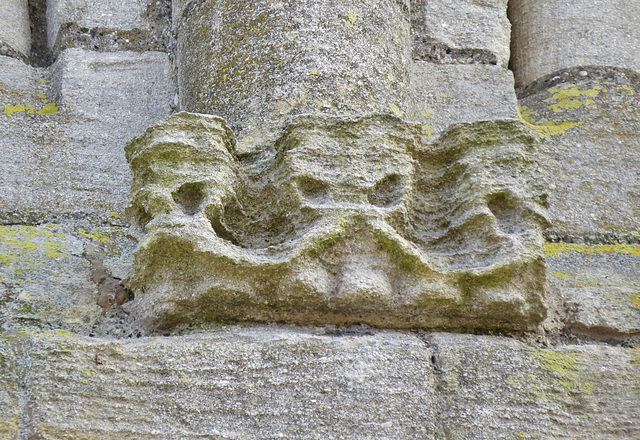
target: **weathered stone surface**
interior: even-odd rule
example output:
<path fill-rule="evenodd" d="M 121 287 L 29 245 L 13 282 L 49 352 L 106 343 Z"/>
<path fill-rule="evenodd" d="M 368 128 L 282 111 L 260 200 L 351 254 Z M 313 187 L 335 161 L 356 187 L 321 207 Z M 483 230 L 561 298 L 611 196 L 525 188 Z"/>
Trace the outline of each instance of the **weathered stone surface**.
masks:
<path fill-rule="evenodd" d="M 0 438 L 5 439 L 12 439 L 19 438 L 18 433 L 20 406 L 20 388 L 19 375 L 14 354 L 6 342 L 0 339 Z"/>
<path fill-rule="evenodd" d="M 69 47 L 81 47 L 87 49 L 105 51 L 119 51 L 126 50 L 143 51 L 147 50 L 166 51 L 169 37 L 171 6 L 169 0 L 47 0 L 47 36 L 49 49 L 56 55 Z"/>
<path fill-rule="evenodd" d="M 640 180 L 638 176 L 640 165 L 640 75 L 629 70 L 609 68 L 575 68 L 534 84 L 523 90 L 520 101 L 522 117 L 537 129 L 542 139 L 537 160 L 547 172 L 545 180 L 548 190 L 549 212 L 553 227 L 549 234 L 555 240 L 580 242 L 625 241 L 638 243 L 640 239 Z"/>
<path fill-rule="evenodd" d="M 509 61 L 510 47 L 510 23 L 507 17 L 507 0 L 411 0 L 413 45 L 413 55 L 414 59 L 444 64 L 481 64 L 498 65 L 506 69 Z"/>
<path fill-rule="evenodd" d="M 462 123 L 469 123 L 488 120 L 503 120 L 517 117 L 517 102 L 513 84 L 513 75 L 510 71 L 497 66 L 479 64 L 467 65 L 440 64 L 416 60 L 412 65 L 409 83 L 411 90 L 411 104 L 401 116 L 423 123 L 423 133 L 435 140 L 449 128 L 451 124 Z"/>
<path fill-rule="evenodd" d="M 187 439 L 264 439 L 287 438 L 314 439 L 378 438 L 395 439 L 433 439 L 435 427 L 434 378 L 430 364 L 431 351 L 415 336 L 386 332 L 339 336 L 320 334 L 293 328 L 232 326 L 208 333 L 177 337 L 144 338 L 126 341 L 77 337 L 62 332 L 4 337 L 10 341 L 21 341 L 21 365 L 24 372 L 23 383 L 30 391 L 26 399 L 21 433 L 24 438 L 79 438 L 142 439 L 174 438 Z"/>
<path fill-rule="evenodd" d="M 238 150 L 242 152 L 272 144 L 289 117 L 305 113 L 347 115 L 406 111 L 408 70 L 411 59 L 410 18 L 406 1 L 364 0 L 345 2 L 328 2 L 321 0 L 296 0 L 257 2 L 250 0 L 200 0 L 177 3 L 174 7 L 174 21 L 177 32 L 177 60 L 181 110 L 219 115 L 225 118 L 239 138 Z"/>
<path fill-rule="evenodd" d="M 580 66 L 615 66 L 640 71 L 640 56 L 637 49 L 640 45 L 640 3 L 634 0 L 612 0 L 608 1 L 576 0 L 568 4 L 563 0 L 515 0 L 509 2 L 509 17 L 513 26 L 512 57 L 512 67 L 515 73 L 517 88 L 560 70 Z"/>
<path fill-rule="evenodd" d="M 562 311 L 566 314 L 564 321 L 567 327 L 574 333 L 600 338 L 623 338 L 631 336 L 640 336 L 640 263 L 640 245 L 592 245 L 552 243 L 546 245 L 546 259 L 549 269 L 549 285 L 556 290 L 561 300 Z"/>
<path fill-rule="evenodd" d="M 31 42 L 29 17 L 28 13 L 27 0 L 0 0 L 0 55 L 5 55 L 25 59 L 30 56 L 30 46 Z"/>
<path fill-rule="evenodd" d="M 443 409 L 439 415 L 441 439 L 523 439 L 530 438 L 553 439 L 594 438 L 605 440 L 635 439 L 640 436 L 640 428 L 637 423 L 637 405 L 640 398 L 640 354 L 639 350 L 599 345 L 572 346 L 550 349 L 534 348 L 508 338 L 467 335 L 433 334 L 430 338 L 435 357 L 437 375 L 438 407 Z"/>
<path fill-rule="evenodd" d="M 420 126 L 407 124 L 391 115 L 352 119 L 300 117 L 275 144 L 275 154 L 247 164 L 234 158 L 234 137 L 220 118 L 182 112 L 163 121 L 127 145 L 127 157 L 133 169 L 132 202 L 128 210 L 140 242 L 128 286 L 137 293 L 132 309 L 149 327 L 164 327 L 181 323 L 223 318 L 338 324 L 359 322 L 388 327 L 464 327 L 531 329 L 543 318 L 544 269 L 541 231 L 545 213 L 536 194 L 527 157 L 536 140 L 525 124 L 516 120 L 455 126 L 434 145 L 423 143 Z"/>
<path fill-rule="evenodd" d="M 24 326 L 65 328 L 89 334 L 109 334 L 123 336 L 138 333 L 138 328 L 125 321 L 120 323 L 122 316 L 114 302 L 119 278 L 124 278 L 130 269 L 133 243 L 124 237 L 124 229 L 120 226 L 95 226 L 86 221 L 77 220 L 59 224 L 51 223 L 39 226 L 0 226 L 0 329 L 7 330 Z M 114 301 L 103 309 L 97 304 L 101 293 L 113 295 Z M 103 273 L 112 283 L 111 293 L 98 277 Z"/>
<path fill-rule="evenodd" d="M 70 49 L 62 55 L 49 72 L 2 60 L 13 73 L 2 94 L 5 103 L 4 114 L 0 114 L 0 126 L 6 134 L 0 141 L 3 153 L 0 159 L 0 182 L 2 211 L 34 211 L 64 214 L 80 214 L 95 213 L 101 216 L 123 210 L 131 178 L 122 147 L 128 140 L 169 113 L 173 91 L 170 85 L 168 55 L 156 52 L 140 54 L 128 52 L 113 54 L 91 52 L 78 49 Z"/>

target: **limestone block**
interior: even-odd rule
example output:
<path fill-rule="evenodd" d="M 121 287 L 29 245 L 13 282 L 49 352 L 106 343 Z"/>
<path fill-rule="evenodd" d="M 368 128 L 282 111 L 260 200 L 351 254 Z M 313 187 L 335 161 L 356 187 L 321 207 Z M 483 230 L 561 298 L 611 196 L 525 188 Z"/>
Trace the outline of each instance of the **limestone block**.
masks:
<path fill-rule="evenodd" d="M 20 388 L 19 375 L 14 354 L 10 346 L 4 339 L 0 339 L 0 438 L 5 439 L 11 439 L 18 438 L 20 394 Z"/>
<path fill-rule="evenodd" d="M 640 354 L 637 349 L 598 345 L 569 346 L 550 349 L 531 347 L 512 339 L 470 335 L 436 334 L 430 337 L 431 347 L 434 351 L 441 411 L 439 418 L 442 424 L 442 438 L 459 439 L 517 439 L 537 438 L 552 439 L 595 438 L 605 440 L 631 440 L 640 437 L 640 428 L 637 423 L 637 407 L 640 400 Z"/>
<path fill-rule="evenodd" d="M 327 2 L 323 0 L 289 0 L 257 2 L 253 0 L 208 0 L 204 1 L 177 2 L 174 6 L 174 25 L 177 31 L 177 64 L 181 110 L 219 115 L 225 118 L 239 138 L 238 150 L 250 152 L 262 146 L 272 144 L 289 117 L 305 113 L 348 115 L 406 111 L 408 70 L 411 59 L 410 18 L 406 1 L 362 0 L 343 2 Z"/>
<path fill-rule="evenodd" d="M 6 55 L 18 58 L 25 59 L 30 56 L 31 48 L 31 35 L 29 18 L 27 0 L 0 0 L 0 55 Z"/>
<path fill-rule="evenodd" d="M 21 82 L 20 88 L 9 90 L 0 123 L 6 136 L 0 140 L 4 153 L 0 159 L 0 183 L 3 193 L 0 203 L 4 213 L 13 211 L 85 215 L 89 213 L 103 216 L 123 210 L 131 179 L 123 149 L 125 143 L 150 125 L 169 114 L 173 93 L 170 86 L 168 57 L 165 53 L 151 52 L 140 54 L 130 52 L 102 53 L 71 49 L 63 54 L 48 72 L 30 70 L 33 80 Z"/>
<path fill-rule="evenodd" d="M 170 1 L 166 0 L 47 0 L 47 33 L 48 47 L 56 56 L 65 49 L 72 47 L 81 47 L 86 49 L 108 51 L 127 50 L 144 51 L 149 50 L 166 51 L 170 24 Z"/>
<path fill-rule="evenodd" d="M 515 73 L 517 87 L 522 87 L 533 81 L 557 71 L 577 66 L 615 66 L 640 71 L 640 56 L 637 49 L 640 45 L 640 3 L 635 0 L 612 0 L 606 1 L 580 0 L 572 1 L 569 6 L 565 0 L 517 0 L 509 2 L 509 16 L 513 24 L 512 67 Z"/>
<path fill-rule="evenodd" d="M 547 172 L 545 179 L 548 193 L 549 212 L 553 228 L 549 233 L 557 240 L 568 242 L 621 242 L 638 243 L 640 239 L 640 181 L 638 174 L 640 163 L 640 78 L 634 71 L 612 68 L 575 68 L 533 84 L 524 90 L 520 100 L 522 117 L 536 128 L 542 138 L 538 161 Z"/>
<path fill-rule="evenodd" d="M 304 116 L 295 120 L 275 144 L 273 155 L 260 156 L 253 163 L 236 159 L 234 138 L 221 118 L 182 112 L 167 118 L 127 145 L 126 152 L 134 173 L 129 211 L 139 243 L 132 274 L 126 282 L 137 296 L 130 309 L 151 329 L 215 319 L 268 320 L 308 323 L 364 323 L 387 327 L 461 327 L 531 329 L 544 317 L 544 269 L 541 232 L 545 219 L 528 158 L 537 138 L 518 120 L 457 125 L 433 144 L 424 142 L 421 125 L 408 124 L 392 116 L 345 118 Z"/>
<path fill-rule="evenodd" d="M 640 265 L 640 245 L 592 245 L 561 243 L 549 243 L 545 246 L 549 273 L 549 285 L 556 290 L 561 302 L 561 309 L 566 315 L 564 319 L 565 325 L 574 333 L 602 339 L 621 339 L 627 337 L 640 335 L 640 274 L 637 269 Z"/>
<path fill-rule="evenodd" d="M 57 224 L 52 223 L 36 226 L 16 225 L 0 227 L 0 330 L 14 329 L 23 326 L 65 328 L 95 334 L 109 334 L 125 336 L 138 333 L 137 329 L 126 322 L 114 323 L 119 318 L 115 298 L 118 283 L 130 269 L 133 246 L 130 240 L 124 237 L 124 227 L 106 225 L 96 226 L 87 221 L 76 220 Z M 113 303 L 99 305 L 101 296 L 107 300 L 113 296 Z M 108 286 L 102 281 L 107 278 L 115 282 Z"/>
<path fill-rule="evenodd" d="M 424 134 L 436 139 L 446 131 L 452 123 L 469 123 L 486 120 L 499 120 L 517 117 L 517 102 L 513 84 L 512 72 L 497 66 L 479 64 L 465 65 L 440 64 L 422 61 L 414 61 L 410 71 L 411 104 L 404 117 L 422 123 Z"/>
<path fill-rule="evenodd" d="M 507 17 L 507 0 L 411 0 L 412 30 L 414 43 L 413 54 L 414 59 L 447 64 L 481 64 L 498 65 L 506 69 L 509 61 L 510 51 L 510 23 Z"/>
<path fill-rule="evenodd" d="M 208 333 L 185 336 L 115 340 L 58 335 L 49 333 L 35 334 L 22 343 L 25 368 L 24 385 L 29 391 L 25 404 L 25 438 L 40 438 L 178 439 L 262 439 L 281 438 L 314 439 L 348 438 L 433 439 L 435 429 L 434 376 L 430 367 L 430 350 L 415 336 L 392 333 L 376 333 L 361 335 L 330 336 L 293 328 L 232 326 Z"/>

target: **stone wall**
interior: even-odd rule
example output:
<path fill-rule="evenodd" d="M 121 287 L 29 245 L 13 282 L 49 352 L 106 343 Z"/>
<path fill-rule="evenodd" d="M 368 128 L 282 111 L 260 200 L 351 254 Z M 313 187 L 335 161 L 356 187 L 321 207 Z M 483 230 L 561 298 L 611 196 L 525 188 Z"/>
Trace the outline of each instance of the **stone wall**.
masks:
<path fill-rule="evenodd" d="M 0 0 L 0 325 L 0 439 L 154 438 L 189 439 L 346 438 L 429 439 L 634 439 L 640 437 L 637 408 L 640 403 L 640 58 L 640 10 L 634 1 L 503 0 L 359 0 L 345 3 L 314 0 Z"/>

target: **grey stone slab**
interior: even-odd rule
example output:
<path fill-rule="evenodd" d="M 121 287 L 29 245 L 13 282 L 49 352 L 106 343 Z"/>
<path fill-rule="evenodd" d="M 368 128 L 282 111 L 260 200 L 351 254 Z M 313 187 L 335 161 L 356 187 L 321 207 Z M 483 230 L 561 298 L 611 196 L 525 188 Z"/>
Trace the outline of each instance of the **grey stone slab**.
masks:
<path fill-rule="evenodd" d="M 104 51 L 134 50 L 139 51 L 151 50 L 164 51 L 167 47 L 170 24 L 170 1 L 164 0 L 47 0 L 47 33 L 48 47 L 56 55 L 68 48 L 75 47 Z"/>
<path fill-rule="evenodd" d="M 122 314 L 115 301 L 118 280 L 125 277 L 130 268 L 133 243 L 123 235 L 125 231 L 121 226 L 96 225 L 79 220 L 58 224 L 0 226 L 0 328 L 6 330 L 26 326 L 47 328 L 51 326 L 88 333 L 126 336 L 137 331 L 126 322 L 121 322 Z M 99 277 L 102 273 L 111 285 L 104 285 Z M 112 306 L 108 300 L 113 297 Z M 103 296 L 103 302 L 98 301 Z"/>
<path fill-rule="evenodd" d="M 20 390 L 19 373 L 14 353 L 7 341 L 0 337 L 0 438 L 8 440 L 18 438 L 19 419 L 20 411 Z"/>
<path fill-rule="evenodd" d="M 48 72 L 27 82 L 22 80 L 20 87 L 13 93 L 17 96 L 6 102 L 13 103 L 0 116 L 0 122 L 6 135 L 0 142 L 5 153 L 0 159 L 2 198 L 2 211 L 35 211 L 49 213 L 97 213 L 104 216 L 112 212 L 123 211 L 131 177 L 124 155 L 124 146 L 127 141 L 161 118 L 169 114 L 173 92 L 170 84 L 168 59 L 165 53 L 100 53 L 71 48 L 61 56 Z M 20 67 L 20 72 L 30 68 Z"/>
<path fill-rule="evenodd" d="M 30 56 L 31 48 L 31 35 L 29 18 L 27 0 L 0 0 L 0 55 L 6 55 L 22 59 L 26 59 Z"/>
<path fill-rule="evenodd" d="M 498 65 L 506 69 L 509 61 L 510 51 L 510 23 L 507 17 L 507 0 L 431 0 L 427 1 L 411 0 L 412 30 L 414 42 L 414 58 L 441 64 L 488 64 Z"/>
<path fill-rule="evenodd" d="M 532 347 L 508 338 L 469 335 L 435 334 L 430 338 L 435 357 L 438 383 L 441 437 L 447 439 L 555 439 L 594 438 L 605 440 L 637 439 L 640 435 L 640 428 L 637 423 L 637 408 L 640 401 L 640 358 L 638 350 L 604 345 L 569 346 L 550 349 Z"/>
<path fill-rule="evenodd" d="M 561 300 L 560 310 L 566 314 L 564 322 L 572 332 L 598 338 L 623 338 L 631 336 L 640 336 L 640 245 L 594 245 L 551 243 L 546 245 L 546 250 L 548 269 L 548 281 Z"/>
<path fill-rule="evenodd" d="M 537 1 L 533 0 L 516 0 L 509 2 L 509 16 L 513 26 L 512 65 L 516 78 L 516 86 L 520 87 L 554 72 L 576 66 L 615 66 L 640 71 L 640 56 L 637 49 L 640 45 L 640 3 L 634 0 L 612 0 L 608 1 L 576 0 L 569 4 L 564 0 Z"/>
<path fill-rule="evenodd" d="M 22 365 L 29 365 L 22 380 L 29 391 L 22 434 L 26 437 L 61 438 L 157 439 L 161 438 L 208 439 L 433 439 L 435 427 L 434 378 L 430 365 L 431 351 L 415 336 L 385 332 L 373 332 L 361 335 L 332 336 L 296 328 L 228 326 L 206 333 L 180 336 L 117 340 L 78 337 L 64 332 L 14 336 L 11 340 L 22 338 Z"/>
<path fill-rule="evenodd" d="M 511 119 L 517 117 L 517 102 L 513 84 L 513 75 L 510 71 L 497 66 L 478 64 L 470 65 L 440 64 L 416 60 L 411 67 L 409 85 L 411 91 L 406 118 L 422 123 L 424 134 L 435 139 L 449 128 L 450 124 L 478 122 L 476 121 Z"/>
<path fill-rule="evenodd" d="M 640 238 L 640 180 L 638 172 L 640 168 L 640 77 L 633 71 L 614 68 L 575 68 L 533 84 L 520 96 L 521 116 L 537 129 L 542 139 L 537 160 L 546 173 L 545 182 L 547 189 L 552 230 L 548 233 L 555 239 L 570 242 L 609 241 L 638 242 Z"/>

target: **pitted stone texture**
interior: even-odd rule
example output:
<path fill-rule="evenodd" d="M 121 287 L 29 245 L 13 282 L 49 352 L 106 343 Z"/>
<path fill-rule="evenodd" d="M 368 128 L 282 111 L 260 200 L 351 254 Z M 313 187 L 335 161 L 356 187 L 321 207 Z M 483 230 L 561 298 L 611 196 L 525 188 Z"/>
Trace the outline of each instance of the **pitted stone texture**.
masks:
<path fill-rule="evenodd" d="M 219 115 L 225 118 L 239 138 L 239 152 L 245 152 L 273 143 L 286 121 L 292 116 L 307 113 L 335 115 L 347 115 L 375 113 L 401 113 L 407 106 L 407 86 L 411 56 L 410 17 L 406 1 L 362 0 L 343 2 L 327 2 L 323 0 L 289 0 L 257 2 L 253 0 L 196 0 L 174 4 L 174 24 L 177 30 L 177 62 L 181 110 Z"/>
<path fill-rule="evenodd" d="M 469 123 L 488 120 L 499 120 L 517 117 L 517 102 L 513 84 L 513 76 L 511 72 L 498 66 L 476 64 L 472 65 L 456 65 L 438 64 L 416 60 L 411 67 L 410 84 L 412 100 L 408 109 L 404 109 L 406 118 L 423 123 L 423 133 L 435 140 L 447 130 L 452 123 Z"/>
<path fill-rule="evenodd" d="M 561 306 L 566 316 L 564 320 L 565 324 L 573 333 L 604 339 L 620 339 L 632 336 L 640 337 L 640 259 L 640 245 L 590 245 L 555 243 L 545 245 L 549 275 L 548 280 L 550 287 L 555 290 L 562 301 Z"/>
<path fill-rule="evenodd" d="M 20 387 L 19 372 L 14 354 L 9 345 L 4 339 L 0 339 L 0 438 L 5 439 L 13 439 L 18 438 L 19 417 L 20 409 Z"/>
<path fill-rule="evenodd" d="M 549 233 L 554 239 L 574 242 L 607 240 L 639 243 L 640 239 L 640 180 L 638 176 L 640 165 L 640 76 L 630 70 L 594 67 L 572 69 L 547 78 L 524 89 L 520 101 L 522 117 L 537 129 L 542 138 L 537 161 L 547 172 L 545 179 L 548 190 L 549 212 L 553 228 Z"/>
<path fill-rule="evenodd" d="M 430 339 L 435 355 L 439 401 L 437 406 L 443 409 L 439 416 L 442 428 L 440 439 L 508 440 L 532 438 L 555 439 L 594 438 L 605 440 L 631 440 L 640 437 L 640 428 L 637 423 L 637 407 L 640 400 L 640 352 L 636 349 L 594 345 L 560 347 L 552 349 L 535 348 L 507 338 L 468 335 L 434 334 Z"/>
<path fill-rule="evenodd" d="M 27 0 L 0 0 L 0 55 L 5 55 L 23 59 L 29 58 L 31 49 L 31 35 Z"/>
<path fill-rule="evenodd" d="M 6 104 L 0 116 L 0 124 L 5 134 L 0 141 L 3 153 L 0 159 L 0 186 L 3 196 L 1 201 L 2 211 L 34 211 L 66 214 L 73 213 L 106 215 L 111 212 L 124 210 L 125 202 L 131 179 L 123 149 L 126 142 L 149 126 L 169 114 L 173 92 L 170 86 L 168 58 L 166 54 L 155 52 L 140 54 L 128 52 L 109 54 L 70 49 L 47 72 L 7 62 L 15 74 L 5 92 L 0 91 Z M 28 80 L 18 79 L 19 75 L 27 74 Z"/>
<path fill-rule="evenodd" d="M 38 226 L 0 226 L 0 329 L 4 330 L 27 326 L 64 328 L 89 334 L 110 334 L 122 336 L 138 333 L 138 328 L 132 328 L 125 322 L 119 328 L 113 323 L 119 319 L 115 304 L 105 310 L 98 305 L 99 287 L 95 274 L 98 261 L 104 266 L 105 275 L 122 279 L 130 269 L 133 243 L 125 237 L 123 227 L 105 225 L 95 226 L 84 220 L 59 224 L 50 223 Z M 104 294 L 109 294 L 105 285 Z"/>
<path fill-rule="evenodd" d="M 509 14 L 513 27 L 512 52 L 512 68 L 515 73 L 517 87 L 522 87 L 529 83 L 559 70 L 580 66 L 615 66 L 640 71 L 640 56 L 637 49 L 640 45 L 640 3 L 635 0 L 611 0 L 607 1 L 577 0 L 568 3 L 564 0 L 516 0 L 509 2 Z"/>
<path fill-rule="evenodd" d="M 165 438 L 196 439 L 268 439 L 285 438 L 308 439 L 433 439 L 435 429 L 434 378 L 430 365 L 431 351 L 415 336 L 383 332 L 360 336 L 324 336 L 298 329 L 271 327 L 245 328 L 233 325 L 210 333 L 176 337 L 144 338 L 126 341 L 40 334 L 33 335 L 22 342 L 23 384 L 29 391 L 24 410 L 26 419 L 21 434 L 26 438 L 99 438 L 140 440 Z"/>
<path fill-rule="evenodd" d="M 47 0 L 47 32 L 48 46 L 55 56 L 67 48 L 80 47 L 93 50 L 110 51 L 129 50 L 144 51 L 149 50 L 166 51 L 169 35 L 171 8 L 169 0 Z"/>
<path fill-rule="evenodd" d="M 510 51 L 510 23 L 507 17 L 507 0 L 411 0 L 412 27 L 413 41 L 413 55 L 414 59 L 443 64 L 481 64 L 498 65 L 506 69 L 509 61 Z"/>
<path fill-rule="evenodd" d="M 464 327 L 531 329 L 543 318 L 544 269 L 541 232 L 545 216 L 536 192 L 528 156 L 536 141 L 526 125 L 516 120 L 455 126 L 434 145 L 425 144 L 419 125 L 411 125 L 389 115 L 350 119 L 300 117 L 275 144 L 275 153 L 245 164 L 234 157 L 234 138 L 220 117 L 181 113 L 164 120 L 127 145 L 127 156 L 134 172 L 131 206 L 127 209 L 140 243 L 128 285 L 137 294 L 131 308 L 151 328 L 222 318 L 337 324 L 362 322 L 385 327 Z"/>

